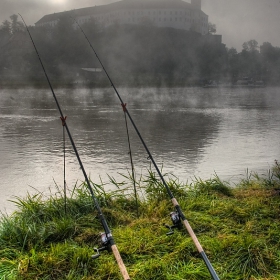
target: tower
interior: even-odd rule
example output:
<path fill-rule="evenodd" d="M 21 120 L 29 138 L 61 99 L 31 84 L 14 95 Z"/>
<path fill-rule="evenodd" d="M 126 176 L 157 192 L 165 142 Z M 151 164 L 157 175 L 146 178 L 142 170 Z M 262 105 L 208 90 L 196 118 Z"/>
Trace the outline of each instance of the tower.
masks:
<path fill-rule="evenodd" d="M 191 5 L 196 9 L 201 10 L 201 0 L 191 0 Z"/>

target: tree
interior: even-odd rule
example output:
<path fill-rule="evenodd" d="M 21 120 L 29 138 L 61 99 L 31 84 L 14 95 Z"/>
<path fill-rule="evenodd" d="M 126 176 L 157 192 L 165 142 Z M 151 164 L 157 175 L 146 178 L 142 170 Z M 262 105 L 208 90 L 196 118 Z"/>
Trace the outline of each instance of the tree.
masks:
<path fill-rule="evenodd" d="M 217 30 L 216 29 L 216 25 L 210 22 L 208 22 L 208 33 L 211 34 L 215 34 Z"/>
<path fill-rule="evenodd" d="M 0 27 L 1 32 L 7 34 L 9 34 L 10 36 L 11 32 L 11 22 L 10 22 L 7 20 L 5 20 Z"/>
<path fill-rule="evenodd" d="M 267 82 L 269 81 L 273 83 L 277 83 L 280 79 L 280 48 L 278 47 L 273 47 L 271 43 L 267 42 L 264 42 L 260 47 L 260 52 L 262 60 L 262 78 Z"/>
<path fill-rule="evenodd" d="M 278 60 L 279 60 L 280 48 L 276 47 L 273 47 L 271 43 L 267 42 L 264 42 L 263 45 L 260 46 L 260 52 L 264 59 L 268 62 L 272 62 L 272 63 Z"/>
<path fill-rule="evenodd" d="M 227 50 L 228 63 L 229 69 L 229 74 L 231 78 L 231 81 L 234 83 L 239 75 L 240 67 L 238 53 L 236 49 L 235 48 L 231 48 Z"/>
<path fill-rule="evenodd" d="M 262 71 L 261 58 L 259 51 L 258 42 L 255 40 L 251 40 L 246 42 L 242 45 L 243 49 L 239 56 L 240 62 L 240 71 L 242 75 L 250 78 L 254 80 L 254 79 L 258 79 L 258 78 L 261 74 Z"/>
<path fill-rule="evenodd" d="M 247 51 L 252 52 L 258 51 L 258 42 L 255 40 L 252 40 L 248 41 L 244 43 L 243 42 L 242 48 L 243 46 L 243 50 Z"/>
<path fill-rule="evenodd" d="M 0 30 L 5 33 L 11 35 L 16 33 L 20 31 L 24 31 L 25 29 L 24 24 L 20 21 L 18 21 L 18 16 L 15 14 L 14 14 L 10 16 L 11 21 L 5 20 L 0 27 Z"/>
<path fill-rule="evenodd" d="M 25 29 L 23 23 L 20 21 L 18 21 L 18 16 L 15 14 L 14 14 L 10 16 L 11 22 L 11 33 L 14 34 L 17 32 L 22 31 L 26 30 Z"/>

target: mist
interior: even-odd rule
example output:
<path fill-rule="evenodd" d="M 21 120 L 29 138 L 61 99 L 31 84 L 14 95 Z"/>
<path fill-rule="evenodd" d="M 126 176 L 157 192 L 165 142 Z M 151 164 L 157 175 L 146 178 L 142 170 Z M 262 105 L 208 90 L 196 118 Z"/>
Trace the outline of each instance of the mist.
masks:
<path fill-rule="evenodd" d="M 279 32 L 280 20 L 279 14 L 280 10 L 280 0 L 238 0 L 234 1 L 230 0 L 203 0 L 202 5 L 202 10 L 209 15 L 209 21 L 217 25 L 217 34 L 222 34 L 224 43 L 229 47 L 233 47 L 240 51 L 242 47 L 242 43 L 252 39 L 254 39 L 261 44 L 264 42 L 269 42 L 276 46 L 280 47 L 280 37 L 278 36 Z"/>
<path fill-rule="evenodd" d="M 260 43 L 269 42 L 276 46 L 280 47 L 280 38 L 279 33 L 280 19 L 279 15 L 280 9 L 280 5 L 279 0 L 238 0 L 234 1 L 230 0 L 202 0 L 202 9 L 209 17 L 209 21 L 217 25 L 217 34 L 223 35 L 223 42 L 229 48 L 233 47 L 240 51 L 244 42 L 254 39 Z M 21 13 L 24 17 L 28 25 L 32 25 L 43 17 L 44 15 L 69 10 L 82 8 L 91 6 L 108 4 L 117 1 L 107 0 L 83 0 L 79 1 L 69 0 L 61 0 L 57 1 L 51 0 L 1 0 L 0 9 L 0 21 L 1 23 L 11 15 Z"/>
<path fill-rule="evenodd" d="M 28 25 L 33 25 L 45 15 L 69 10 L 76 9 L 98 5 L 102 5 L 111 3 L 117 1 L 109 0 L 82 0 L 78 1 L 72 0 L 20 0 L 22 1 L 14 0 L 1 0 L 0 7 L 0 22 L 2 23 L 4 20 L 9 19 L 9 15 L 21 13 Z"/>

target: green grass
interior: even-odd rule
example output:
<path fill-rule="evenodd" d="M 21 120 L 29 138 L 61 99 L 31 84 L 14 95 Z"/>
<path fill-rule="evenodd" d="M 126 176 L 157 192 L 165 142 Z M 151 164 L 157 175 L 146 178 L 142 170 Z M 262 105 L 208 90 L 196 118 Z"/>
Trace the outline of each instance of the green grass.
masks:
<path fill-rule="evenodd" d="M 246 178 L 235 186 L 231 186 L 216 175 L 211 179 L 204 181 L 197 179 L 190 184 L 181 183 L 175 177 L 166 175 L 167 182 L 204 249 L 210 261 L 221 279 L 244 280 L 269 280 L 280 279 L 280 227 L 279 223 L 280 211 L 280 169 L 277 162 L 266 178 L 261 178 L 256 174 L 247 174 Z M 40 194 L 28 195 L 24 198 L 16 198 L 17 211 L 9 216 L 2 215 L 0 223 L 0 280 L 27 279 L 62 279 L 89 280 L 122 279 L 118 266 L 112 254 L 104 251 L 98 259 L 93 260 L 91 256 L 95 253 L 94 248 L 98 247 L 100 233 L 103 229 L 98 219 L 96 210 L 86 184 L 81 184 L 68 193 L 65 212 L 64 194 L 58 190 L 55 195 L 47 199 Z M 140 203 L 139 208 L 140 217 L 137 219 L 137 207 L 133 193 L 133 186 L 130 176 L 124 176 L 124 181 L 120 183 L 111 178 L 111 183 L 116 187 L 115 191 L 105 193 L 106 186 L 101 184 L 93 184 L 94 191 L 113 234 L 114 238 L 131 278 L 137 280 L 151 279 L 166 280 L 196 280 L 211 279 L 209 272 L 185 229 L 177 230 L 170 237 L 165 234 L 169 231 L 163 224 L 171 224 L 169 214 L 174 209 L 165 189 L 155 174 L 151 170 L 148 176 L 137 182 Z"/>

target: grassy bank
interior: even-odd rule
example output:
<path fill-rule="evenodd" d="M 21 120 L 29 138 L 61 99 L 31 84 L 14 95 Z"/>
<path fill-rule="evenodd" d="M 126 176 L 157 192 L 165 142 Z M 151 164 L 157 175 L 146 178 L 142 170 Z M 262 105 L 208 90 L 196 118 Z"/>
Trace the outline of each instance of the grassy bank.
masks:
<path fill-rule="evenodd" d="M 212 264 L 221 279 L 243 280 L 248 279 L 280 279 L 280 226 L 279 221 L 280 207 L 280 173 L 277 164 L 266 178 L 260 178 L 256 175 L 250 174 L 236 186 L 230 186 L 216 177 L 205 181 L 197 180 L 187 185 L 170 176 L 166 180 L 178 201 Z M 122 279 L 113 254 L 104 251 L 96 261 L 90 257 L 95 253 L 93 248 L 98 246 L 100 234 L 103 230 L 99 222 L 96 218 L 97 214 L 86 186 L 82 184 L 69 192 L 65 207 L 64 194 L 59 191 L 47 200 L 40 194 L 16 200 L 18 209 L 12 216 L 2 216 L 0 227 L 0 279 L 104 279 Z M 129 178 L 123 178 L 125 182 L 119 183 L 113 182 L 118 189 L 109 193 L 104 193 L 104 186 L 94 184 L 95 191 L 131 279 L 175 279 L 202 280 L 211 278 L 208 271 L 185 229 L 177 230 L 171 236 L 165 234 L 169 231 L 163 224 L 171 224 L 169 213 L 174 210 L 163 186 L 151 171 L 149 176 L 137 183 L 140 199 L 138 219 L 136 205 L 133 195 L 126 194 L 132 184 Z"/>

